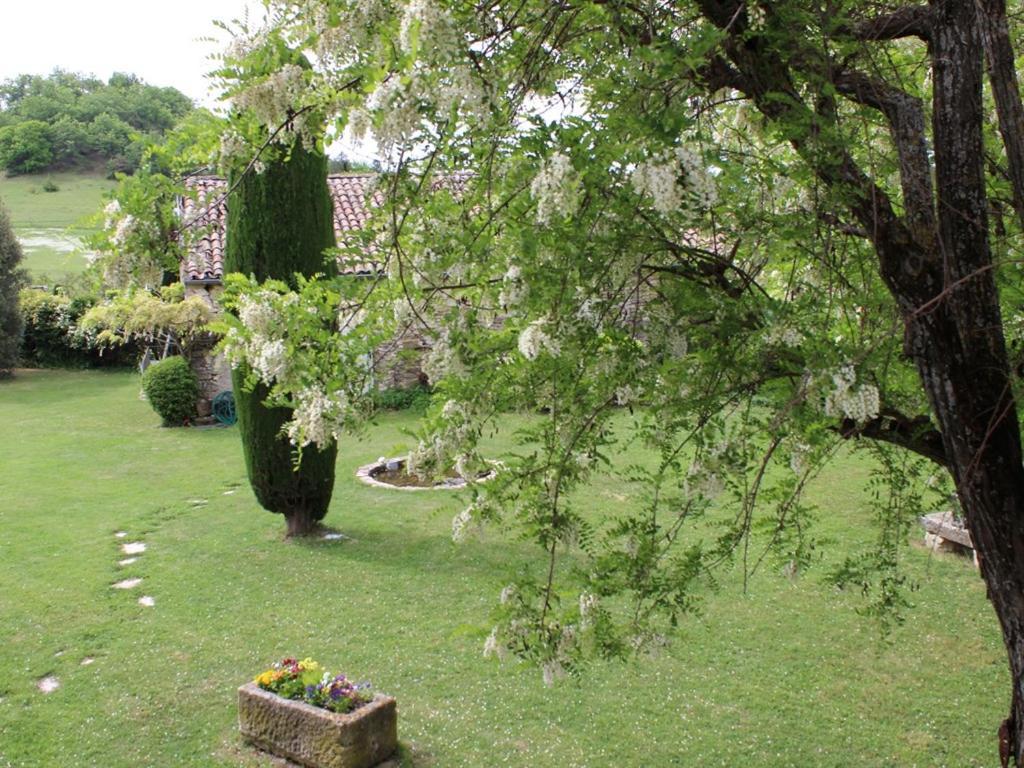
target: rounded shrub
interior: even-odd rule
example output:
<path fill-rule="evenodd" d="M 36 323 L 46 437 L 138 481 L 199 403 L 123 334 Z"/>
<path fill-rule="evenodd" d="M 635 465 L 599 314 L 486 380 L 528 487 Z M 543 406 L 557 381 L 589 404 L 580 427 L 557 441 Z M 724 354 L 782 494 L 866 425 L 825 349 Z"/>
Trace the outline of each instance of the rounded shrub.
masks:
<path fill-rule="evenodd" d="M 187 423 L 196 413 L 196 404 L 198 396 L 198 381 L 187 361 L 182 356 L 171 356 L 149 366 L 143 374 L 142 383 L 144 393 L 157 414 L 161 416 L 164 426 L 180 426 Z"/>

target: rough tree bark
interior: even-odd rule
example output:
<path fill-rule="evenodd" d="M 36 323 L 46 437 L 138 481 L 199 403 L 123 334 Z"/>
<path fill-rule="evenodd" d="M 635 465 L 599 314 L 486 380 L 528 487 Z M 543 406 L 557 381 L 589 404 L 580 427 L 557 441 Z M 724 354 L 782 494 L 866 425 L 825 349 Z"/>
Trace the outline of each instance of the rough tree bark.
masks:
<path fill-rule="evenodd" d="M 985 41 L 1018 210 L 1024 193 L 1024 127 L 1003 0 L 932 0 L 929 6 L 912 6 L 841 31 L 859 41 L 915 36 L 927 40 L 934 73 L 932 144 L 936 190 L 933 186 L 921 105 L 895 85 L 825 61 L 813 50 L 803 60 L 785 61 L 772 50 L 771 42 L 750 34 L 744 5 L 734 0 L 699 0 L 702 13 L 726 33 L 722 59 L 711 61 L 702 74 L 710 87 L 730 86 L 744 93 L 768 119 L 806 128 L 791 141 L 824 183 L 846 192 L 850 210 L 877 253 L 880 273 L 898 305 L 905 325 L 905 353 L 915 363 L 941 433 L 943 465 L 951 471 L 1003 636 L 1012 677 L 1010 712 L 998 733 L 1002 765 L 1024 765 L 1024 471 L 1019 427 L 988 234 L 983 145 L 982 62 Z M 839 94 L 886 116 L 899 158 L 904 211 L 902 215 L 840 143 L 827 144 L 833 110 L 825 97 L 812 110 L 794 87 L 791 66 L 830 79 Z M 934 438 L 918 449 L 909 438 L 905 445 L 938 462 Z"/>
<path fill-rule="evenodd" d="M 1001 731 L 1000 757 L 1004 765 L 1024 762 L 1024 478 L 1019 427 L 988 240 L 982 140 L 982 48 L 975 4 L 949 0 L 932 3 L 937 12 L 931 46 L 934 75 L 934 139 L 942 274 L 929 277 L 945 294 L 907 315 L 907 351 L 915 361 L 941 429 L 954 478 L 992 602 L 1001 626 L 1012 675 L 1011 712 Z"/>

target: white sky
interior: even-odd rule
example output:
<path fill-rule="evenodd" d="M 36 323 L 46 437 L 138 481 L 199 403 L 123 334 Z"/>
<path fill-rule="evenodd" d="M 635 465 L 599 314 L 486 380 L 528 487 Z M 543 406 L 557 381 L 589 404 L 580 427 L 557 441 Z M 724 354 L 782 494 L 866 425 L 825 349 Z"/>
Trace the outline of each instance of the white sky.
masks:
<path fill-rule="evenodd" d="M 202 106 L 217 110 L 223 106 L 210 91 L 204 76 L 215 65 L 208 57 L 222 48 L 228 35 L 212 23 L 216 20 L 228 22 L 243 17 L 247 9 L 255 23 L 264 15 L 260 0 L 75 0 L 0 0 L 0 20 L 4 34 L 0 49 L 0 81 L 22 74 L 46 75 L 58 68 L 107 80 L 113 72 L 132 72 L 153 86 L 174 86 Z M 342 139 L 329 147 L 331 154 L 341 151 L 353 159 L 370 162 L 378 155 L 373 141 L 357 142 Z"/>
<path fill-rule="evenodd" d="M 134 73 L 151 85 L 175 87 L 202 105 L 213 108 L 218 104 L 209 94 L 203 75 L 213 67 L 207 56 L 219 49 L 217 45 L 199 38 L 224 37 L 224 33 L 213 25 L 214 20 L 228 21 L 241 17 L 248 5 L 255 20 L 262 16 L 262 5 L 253 0 L 130 0 L 0 0 L 4 37 L 0 50 L 0 81 L 25 73 L 46 75 L 56 68 L 93 75 L 105 80 L 115 71 Z"/>

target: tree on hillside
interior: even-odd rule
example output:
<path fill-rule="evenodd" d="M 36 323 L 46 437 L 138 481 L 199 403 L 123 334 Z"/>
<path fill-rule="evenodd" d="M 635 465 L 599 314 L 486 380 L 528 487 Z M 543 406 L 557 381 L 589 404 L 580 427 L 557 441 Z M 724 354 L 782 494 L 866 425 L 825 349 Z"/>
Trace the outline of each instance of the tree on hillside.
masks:
<path fill-rule="evenodd" d="M 24 75 L 0 83 L 0 168 L 11 174 L 32 173 L 37 171 L 90 166 L 102 162 L 110 172 L 131 172 L 138 166 L 144 145 L 167 132 L 194 108 L 191 101 L 176 89 L 149 86 L 133 74 L 115 73 L 107 82 L 57 70 L 47 77 Z M 32 147 L 31 162 L 26 162 L 24 153 L 11 152 L 15 143 Z"/>
<path fill-rule="evenodd" d="M 473 468 L 482 427 L 509 407 L 542 407 L 545 416 L 524 435 L 530 448 L 452 524 L 457 539 L 477 520 L 511 514 L 548 554 L 545 572 L 507 589 L 488 650 L 505 647 L 541 662 L 548 678 L 574 666 L 589 648 L 613 654 L 657 642 L 692 606 L 693 584 L 717 562 L 740 559 L 746 573 L 772 555 L 796 572 L 808 562 L 807 511 L 799 492 L 841 438 L 869 439 L 891 486 L 880 548 L 849 560 L 837 578 L 862 582 L 880 612 L 901 604 L 898 548 L 922 502 L 906 475 L 920 457 L 954 482 L 1005 641 L 1012 678 L 1009 716 L 999 732 L 1002 761 L 1024 764 L 1024 478 L 1016 385 L 1024 328 L 1019 311 L 1021 275 L 1013 257 L 1024 218 L 1024 115 L 1014 69 L 1016 36 L 1001 0 L 945 0 L 867 9 L 860 3 L 743 2 L 728 0 L 643 4 L 607 0 L 501 5 L 456 2 L 318 3 L 270 2 L 275 27 L 239 37 L 227 61 L 261 60 L 281 39 L 313 49 L 323 64 L 312 89 L 288 90 L 286 70 L 239 83 L 234 92 L 267 106 L 265 123 L 288 132 L 291 115 L 313 107 L 332 110 L 356 130 L 370 129 L 393 163 L 371 240 L 392 279 L 336 288 L 368 323 L 390 316 L 398 329 L 417 322 L 435 337 L 434 364 L 443 403 L 413 460 Z M 658 468 L 633 468 L 631 477 L 649 487 L 644 505 L 600 522 L 574 507 L 571 491 L 600 469 L 618 439 L 615 416 L 626 406 L 635 414 L 635 432 L 662 457 Z M 354 373 L 298 346 L 289 364 L 303 374 L 275 382 L 279 396 L 293 395 L 312 380 L 335 387 Z M 353 400 L 296 410 L 295 433 L 328 435 L 349 418 Z M 723 536 L 708 543 L 697 521 L 708 515 L 712 499 L 732 516 Z M 320 329 L 325 320 L 304 289 L 282 305 Z M 435 182 L 440 169 L 472 172 L 459 196 Z M 561 566 L 565 546 L 580 546 L 588 563 L 576 571 Z M 609 607 L 625 593 L 635 605 L 626 615 Z"/>
<path fill-rule="evenodd" d="M 22 318 L 18 306 L 18 293 L 24 282 L 24 273 L 20 266 L 22 255 L 21 247 L 15 235 L 6 209 L 0 203 L 0 378 L 10 376 L 14 368 L 17 364 L 23 326 Z"/>
<path fill-rule="evenodd" d="M 37 172 L 48 168 L 53 160 L 52 138 L 49 126 L 41 121 L 31 120 L 0 128 L 0 166 L 12 175 Z"/>

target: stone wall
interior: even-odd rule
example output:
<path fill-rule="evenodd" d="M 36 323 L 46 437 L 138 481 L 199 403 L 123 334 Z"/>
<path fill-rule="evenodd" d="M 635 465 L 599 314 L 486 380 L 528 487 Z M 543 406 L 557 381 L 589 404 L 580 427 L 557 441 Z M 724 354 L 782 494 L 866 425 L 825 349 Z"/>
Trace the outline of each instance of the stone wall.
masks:
<path fill-rule="evenodd" d="M 392 341 L 378 347 L 373 356 L 373 377 L 374 385 L 378 390 L 399 389 L 410 389 L 419 385 L 428 384 L 428 378 L 423 370 L 423 362 L 430 349 L 429 344 L 423 334 L 414 328 L 410 327 Z"/>
<path fill-rule="evenodd" d="M 212 399 L 220 392 L 232 389 L 230 368 L 223 356 L 215 353 L 214 348 L 218 339 L 210 334 L 204 334 L 196 339 L 190 346 L 187 356 L 191 367 L 197 377 L 199 386 L 199 397 L 197 405 L 198 415 L 203 416 L 210 416 Z M 216 295 L 222 288 L 218 285 L 185 283 L 185 298 L 198 296 L 208 303 L 214 310 L 220 312 L 215 300 Z"/>

